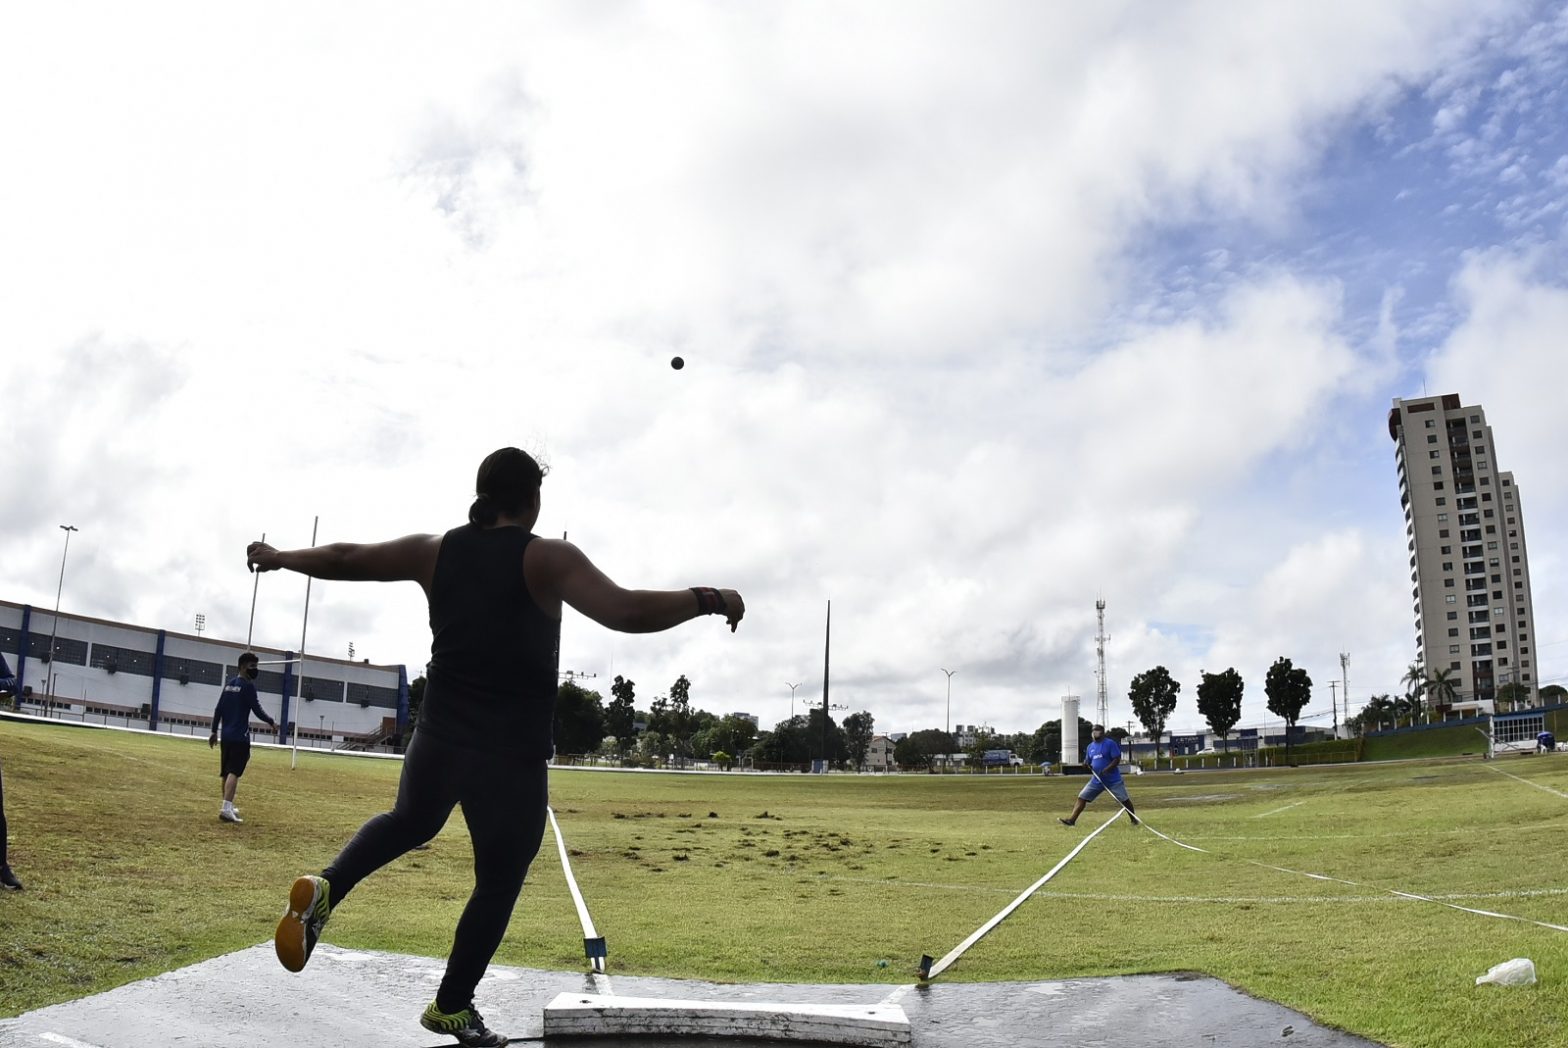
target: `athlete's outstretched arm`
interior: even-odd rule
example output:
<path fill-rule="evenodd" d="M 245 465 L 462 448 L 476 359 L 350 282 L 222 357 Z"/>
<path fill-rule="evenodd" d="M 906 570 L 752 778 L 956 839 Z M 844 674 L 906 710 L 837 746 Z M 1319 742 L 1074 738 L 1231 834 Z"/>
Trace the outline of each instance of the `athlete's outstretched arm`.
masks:
<path fill-rule="evenodd" d="M 385 542 L 368 544 L 336 543 L 301 549 L 281 551 L 263 542 L 252 542 L 247 549 L 247 564 L 254 571 L 291 570 L 316 578 L 358 581 L 417 581 L 429 589 L 442 536 L 426 534 L 416 534 Z"/>
<path fill-rule="evenodd" d="M 529 590 L 546 611 L 555 612 L 562 601 L 605 627 L 627 633 L 659 632 L 706 614 L 715 613 L 724 615 L 733 632 L 745 614 L 744 602 L 736 590 L 628 590 L 614 583 L 576 547 L 565 540 L 535 539 L 525 552 L 524 567 Z"/>

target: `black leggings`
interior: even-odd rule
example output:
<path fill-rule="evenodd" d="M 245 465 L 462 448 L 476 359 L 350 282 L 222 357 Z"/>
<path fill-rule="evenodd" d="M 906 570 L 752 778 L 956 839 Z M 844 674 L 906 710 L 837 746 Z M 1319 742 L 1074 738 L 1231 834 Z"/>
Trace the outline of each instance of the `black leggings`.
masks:
<path fill-rule="evenodd" d="M 7 825 L 4 812 L 4 802 L 3 779 L 0 779 L 0 866 L 5 866 L 7 862 Z"/>
<path fill-rule="evenodd" d="M 407 751 L 394 809 L 369 819 L 322 874 L 330 883 L 330 904 L 336 907 L 363 878 L 437 835 L 455 805 L 461 805 L 473 847 L 475 886 L 456 928 L 452 949 L 437 997 L 437 1007 L 448 1014 L 466 1008 L 504 934 L 530 864 L 540 848 L 546 820 L 547 764 L 543 759 L 523 760 L 514 755 L 484 752 L 454 745 L 417 732 Z"/>

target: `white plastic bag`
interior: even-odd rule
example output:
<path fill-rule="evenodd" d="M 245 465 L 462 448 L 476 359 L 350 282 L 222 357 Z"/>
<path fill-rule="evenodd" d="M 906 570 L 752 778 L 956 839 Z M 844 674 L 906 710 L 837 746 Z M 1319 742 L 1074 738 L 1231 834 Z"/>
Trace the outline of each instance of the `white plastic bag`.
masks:
<path fill-rule="evenodd" d="M 1493 984 L 1504 986 L 1526 986 L 1535 984 L 1537 980 L 1533 962 L 1527 958 L 1516 958 L 1493 966 L 1487 973 L 1476 978 L 1476 985 Z"/>

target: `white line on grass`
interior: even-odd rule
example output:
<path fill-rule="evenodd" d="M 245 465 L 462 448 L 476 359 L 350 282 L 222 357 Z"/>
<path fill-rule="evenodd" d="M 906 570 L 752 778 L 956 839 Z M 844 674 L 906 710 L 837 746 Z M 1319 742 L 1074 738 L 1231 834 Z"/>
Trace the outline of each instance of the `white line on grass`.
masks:
<path fill-rule="evenodd" d="M 1275 866 L 1250 859 L 1240 859 L 1244 862 L 1264 869 L 1307 877 L 1315 880 L 1326 881 L 1385 892 L 1402 898 L 1433 903 L 1472 914 L 1516 921 L 1562 932 L 1568 932 L 1568 926 L 1564 926 L 1517 916 L 1465 907 L 1430 896 L 1415 894 L 1315 873 Z M 1232 858 L 1184 843 L 1153 828 L 1145 819 L 1142 824 L 1162 839 L 1186 849 L 1223 858 Z"/>
<path fill-rule="evenodd" d="M 1285 811 L 1305 803 L 1305 799 L 1275 809 L 1271 811 L 1250 817 L 1255 819 L 1262 818 Z"/>
<path fill-rule="evenodd" d="M 1390 897 L 1379 888 L 1377 894 L 1326 896 L 1235 896 L 1145 895 L 1123 893 L 1079 892 L 1043 890 L 1035 893 L 1037 897 L 1127 903 L 1178 903 L 1228 905 L 1243 904 L 1272 904 L 1353 903 L 1357 902 L 1396 903 L 1401 899 Z M 997 894 L 1011 894 L 1012 890 L 981 885 L 921 883 L 869 878 L 830 877 L 821 879 L 842 883 L 868 884 L 884 888 L 909 888 Z M 1568 895 L 1568 888 L 1555 887 L 1485 892 L 1441 893 L 1430 897 L 1435 900 L 1511 899 L 1561 896 Z"/>
<path fill-rule="evenodd" d="M 1534 782 L 1492 766 L 1488 765 L 1489 769 L 1525 784 L 1563 798 L 1568 800 L 1568 793 L 1564 793 L 1558 790 Z"/>

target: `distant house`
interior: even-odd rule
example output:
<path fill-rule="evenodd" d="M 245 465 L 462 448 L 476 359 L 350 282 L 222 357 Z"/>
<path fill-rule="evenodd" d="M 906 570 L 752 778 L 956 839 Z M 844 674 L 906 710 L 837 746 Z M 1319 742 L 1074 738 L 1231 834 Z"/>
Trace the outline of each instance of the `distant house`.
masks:
<path fill-rule="evenodd" d="M 897 742 L 892 736 L 884 734 L 876 734 L 871 738 L 866 757 L 866 770 L 877 772 L 884 772 L 894 770 L 895 766 L 893 754 Z"/>

